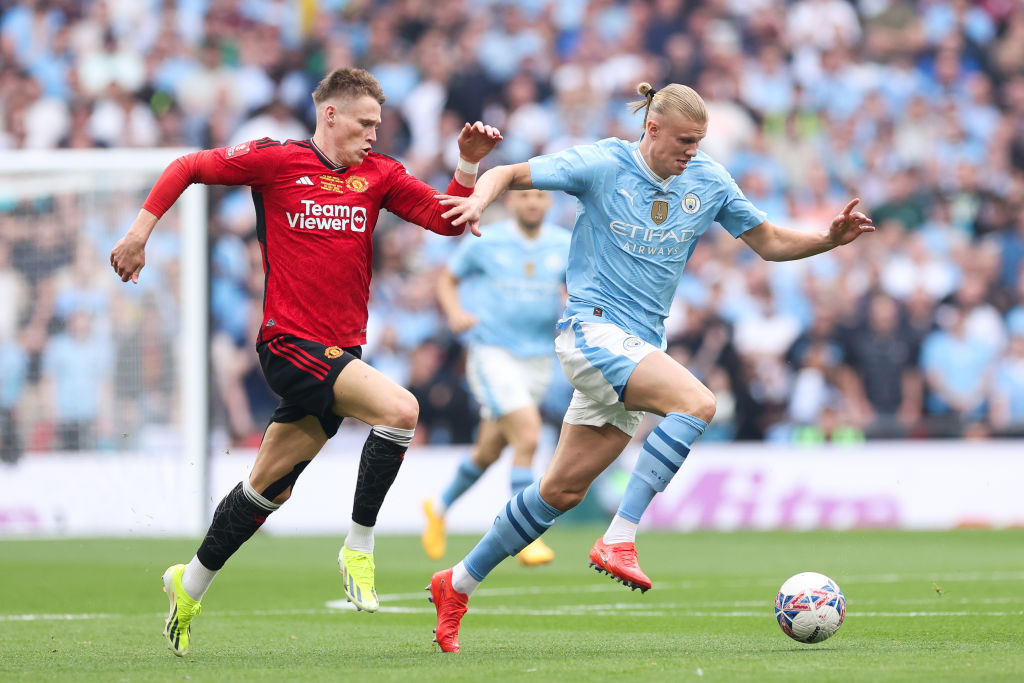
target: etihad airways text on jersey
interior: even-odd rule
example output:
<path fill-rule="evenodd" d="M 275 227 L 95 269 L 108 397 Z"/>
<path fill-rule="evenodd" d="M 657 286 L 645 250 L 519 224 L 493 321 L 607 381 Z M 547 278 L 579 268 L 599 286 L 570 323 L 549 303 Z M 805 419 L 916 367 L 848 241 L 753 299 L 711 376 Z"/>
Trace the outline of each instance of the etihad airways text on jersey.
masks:
<path fill-rule="evenodd" d="M 675 230 L 670 228 L 658 229 L 645 226 L 634 225 L 615 220 L 608 224 L 613 233 L 634 240 L 659 244 L 670 240 L 680 244 L 688 243 L 695 235 L 697 231 L 690 229 L 681 229 Z"/>

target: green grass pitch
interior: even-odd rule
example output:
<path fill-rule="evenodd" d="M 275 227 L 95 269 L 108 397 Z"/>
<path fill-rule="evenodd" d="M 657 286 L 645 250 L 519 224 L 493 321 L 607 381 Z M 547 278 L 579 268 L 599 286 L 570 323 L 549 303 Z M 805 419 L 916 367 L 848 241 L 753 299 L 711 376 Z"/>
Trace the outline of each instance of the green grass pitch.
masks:
<path fill-rule="evenodd" d="M 588 568 L 586 557 L 598 528 L 563 526 L 544 537 L 557 553 L 554 564 L 529 570 L 506 560 L 473 597 L 461 631 L 462 655 L 443 655 L 432 642 L 433 610 L 423 589 L 433 571 L 458 561 L 477 537 L 453 536 L 444 562 L 428 562 L 414 537 L 381 536 L 377 541 L 377 586 L 383 608 L 376 614 L 357 613 L 345 606 L 335 561 L 340 539 L 257 536 L 234 557 L 214 583 L 192 628 L 192 650 L 182 659 L 170 654 L 161 635 L 167 604 L 159 581 L 164 567 L 192 556 L 196 541 L 120 539 L 0 542 L 0 680 L 191 681 L 650 681 L 877 681 L 1024 680 L 1024 531 L 670 534 L 641 532 L 640 561 L 656 586 L 646 594 L 630 591 Z M 803 645 L 786 638 L 772 618 L 776 588 L 790 575 L 807 570 L 825 573 L 840 583 L 849 603 L 846 621 L 836 637 L 817 645 Z"/>

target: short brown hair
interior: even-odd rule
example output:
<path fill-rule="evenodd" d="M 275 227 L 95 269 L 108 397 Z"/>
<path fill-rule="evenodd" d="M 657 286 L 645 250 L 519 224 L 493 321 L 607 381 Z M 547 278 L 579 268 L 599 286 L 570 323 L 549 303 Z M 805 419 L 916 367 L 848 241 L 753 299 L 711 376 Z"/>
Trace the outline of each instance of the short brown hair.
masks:
<path fill-rule="evenodd" d="M 385 96 L 379 82 L 374 76 L 367 71 L 359 68 L 341 67 L 333 71 L 322 79 L 313 93 L 314 103 L 318 106 L 328 99 L 335 97 L 352 98 L 366 95 L 375 98 L 379 104 L 384 104 Z"/>

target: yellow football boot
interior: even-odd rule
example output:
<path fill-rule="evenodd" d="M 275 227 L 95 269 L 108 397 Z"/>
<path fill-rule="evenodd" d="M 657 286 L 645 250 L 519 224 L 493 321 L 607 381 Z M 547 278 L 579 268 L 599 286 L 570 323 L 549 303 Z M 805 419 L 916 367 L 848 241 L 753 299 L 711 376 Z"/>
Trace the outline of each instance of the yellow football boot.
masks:
<path fill-rule="evenodd" d="M 185 568 L 185 564 L 178 564 L 170 567 L 164 572 L 163 577 L 164 590 L 167 594 L 169 599 L 169 614 L 166 620 L 163 634 L 167 639 L 169 649 L 176 655 L 180 657 L 187 653 L 190 643 L 190 628 L 192 620 L 201 613 L 201 606 L 200 601 L 194 600 L 188 595 L 182 586 L 181 580 Z"/>

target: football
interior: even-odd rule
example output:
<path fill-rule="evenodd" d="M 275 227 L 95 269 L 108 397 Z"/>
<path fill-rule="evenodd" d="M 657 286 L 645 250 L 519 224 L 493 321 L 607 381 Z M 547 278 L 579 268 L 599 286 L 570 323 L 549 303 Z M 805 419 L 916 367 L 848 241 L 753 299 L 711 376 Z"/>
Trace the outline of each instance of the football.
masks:
<path fill-rule="evenodd" d="M 777 593 L 775 604 L 775 615 L 780 628 L 789 636 L 800 643 L 817 643 L 827 639 L 836 633 L 844 621 L 846 604 L 844 595 L 837 583 L 825 575 L 814 572 L 802 572 L 791 577 L 784 582 Z"/>

